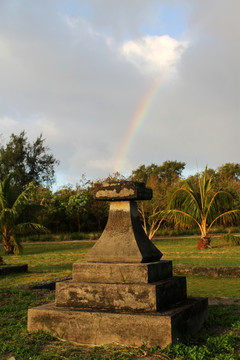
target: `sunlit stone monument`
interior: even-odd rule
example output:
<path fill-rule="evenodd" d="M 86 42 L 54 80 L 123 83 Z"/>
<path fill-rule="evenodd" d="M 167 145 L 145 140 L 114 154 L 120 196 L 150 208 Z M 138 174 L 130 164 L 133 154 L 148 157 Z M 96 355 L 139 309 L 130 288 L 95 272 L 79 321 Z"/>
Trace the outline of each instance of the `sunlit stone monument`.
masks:
<path fill-rule="evenodd" d="M 208 304 L 206 298 L 187 298 L 185 277 L 172 277 L 172 262 L 161 260 L 162 254 L 148 238 L 142 228 L 138 214 L 136 200 L 147 200 L 152 198 L 152 189 L 147 189 L 143 183 L 123 181 L 115 184 L 106 184 L 95 193 L 96 200 L 109 201 L 110 205 L 109 219 L 102 235 L 85 257 L 85 262 L 73 263 L 73 280 L 57 283 L 55 303 L 30 309 L 28 313 L 28 331 L 35 331 L 40 329 L 48 331 L 65 340 L 87 345 L 101 345 L 111 343 L 138 346 L 144 343 L 164 347 L 171 342 L 175 343 L 187 336 L 198 331 L 207 317 Z"/>

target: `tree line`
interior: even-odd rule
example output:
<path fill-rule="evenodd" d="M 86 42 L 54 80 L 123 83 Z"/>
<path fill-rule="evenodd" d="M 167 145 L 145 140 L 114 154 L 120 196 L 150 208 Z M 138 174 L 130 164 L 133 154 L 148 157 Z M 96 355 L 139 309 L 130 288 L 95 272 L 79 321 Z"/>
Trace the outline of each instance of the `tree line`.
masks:
<path fill-rule="evenodd" d="M 10 246 L 7 253 L 19 250 L 17 242 L 18 237 L 31 232 L 50 232 L 54 233 L 102 231 L 106 223 L 108 215 L 108 203 L 94 201 L 94 191 L 100 187 L 104 181 L 114 182 L 124 177 L 118 173 L 109 176 L 108 179 L 86 180 L 83 176 L 75 186 L 63 186 L 59 191 L 52 191 L 51 186 L 54 181 L 55 169 L 59 162 L 50 152 L 42 135 L 30 144 L 24 131 L 18 135 L 12 134 L 7 144 L 0 144 L 0 224 L 3 237 L 8 235 Z M 237 213 L 230 215 L 229 211 L 240 208 L 240 164 L 234 163 L 226 163 L 215 170 L 207 168 L 202 174 L 197 173 L 184 180 L 182 174 L 186 164 L 178 161 L 166 161 L 161 164 L 141 165 L 130 174 L 125 180 L 130 180 L 143 182 L 154 191 L 152 200 L 138 202 L 138 207 L 143 227 L 151 240 L 161 226 L 190 228 L 199 227 L 201 220 L 196 209 L 202 206 L 202 210 L 207 211 L 209 218 L 218 212 L 222 213 L 227 212 L 229 216 L 219 217 L 217 223 L 224 225 L 232 223 L 236 225 L 240 224 Z M 205 205 L 201 204 L 204 186 L 211 188 L 205 200 Z M 196 222 L 185 213 L 190 209 L 195 214 Z M 193 198 L 183 195 L 190 194 L 191 190 L 196 193 Z M 196 199 L 196 208 L 194 211 L 192 199 Z M 212 202 L 210 194 L 218 194 Z M 211 211 L 206 209 L 210 203 L 212 207 Z M 187 210 L 187 202 L 190 206 Z M 175 208 L 175 214 L 171 206 Z M 179 212 L 184 210 L 185 214 Z"/>

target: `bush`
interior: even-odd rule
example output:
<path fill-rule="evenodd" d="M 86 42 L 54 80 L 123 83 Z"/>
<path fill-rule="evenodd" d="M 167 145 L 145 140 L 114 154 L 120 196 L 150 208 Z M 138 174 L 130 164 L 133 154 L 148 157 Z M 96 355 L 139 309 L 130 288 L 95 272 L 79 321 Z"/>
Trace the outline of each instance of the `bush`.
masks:
<path fill-rule="evenodd" d="M 223 240 L 223 242 L 228 244 L 230 246 L 239 246 L 240 244 L 240 238 L 230 234 L 229 232 L 228 234 L 224 234 L 221 236 L 221 240 Z"/>
<path fill-rule="evenodd" d="M 41 242 L 56 241 L 60 241 L 81 240 L 94 240 L 99 238 L 101 234 L 100 232 L 92 233 L 76 232 L 72 232 L 74 233 L 51 234 L 32 235 L 26 236 L 21 238 L 21 242 L 35 242 L 39 241 Z"/>

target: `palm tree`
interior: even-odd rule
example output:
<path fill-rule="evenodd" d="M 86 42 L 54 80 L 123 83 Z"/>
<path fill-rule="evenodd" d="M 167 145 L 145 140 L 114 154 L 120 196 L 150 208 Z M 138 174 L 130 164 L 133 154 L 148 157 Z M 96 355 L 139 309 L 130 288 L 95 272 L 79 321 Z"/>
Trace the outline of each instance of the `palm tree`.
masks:
<path fill-rule="evenodd" d="M 207 166 L 204 172 L 200 175 L 197 184 L 190 180 L 185 181 L 182 187 L 176 190 L 172 195 L 166 213 L 167 218 L 174 221 L 177 224 L 181 226 L 186 226 L 190 227 L 194 225 L 197 225 L 201 232 L 201 238 L 198 244 L 199 250 L 210 246 L 210 242 L 211 238 L 209 234 L 212 227 L 216 222 L 221 222 L 221 224 L 226 225 L 232 223 L 240 217 L 240 209 L 233 209 L 233 198 L 231 194 L 223 190 L 216 190 L 214 187 L 214 174 L 209 176 Z"/>
<path fill-rule="evenodd" d="M 5 253 L 8 254 L 19 253 L 21 250 L 21 245 L 19 237 L 33 232 L 38 233 L 45 233 L 49 231 L 43 226 L 39 224 L 32 222 L 28 222 L 24 221 L 27 213 L 33 213 L 36 207 L 36 204 L 30 202 L 29 196 L 33 188 L 33 183 L 29 184 L 18 196 L 15 196 L 15 189 L 12 183 L 12 179 L 16 174 L 12 171 L 4 180 L 0 182 L 0 230 L 2 233 L 2 239 Z"/>

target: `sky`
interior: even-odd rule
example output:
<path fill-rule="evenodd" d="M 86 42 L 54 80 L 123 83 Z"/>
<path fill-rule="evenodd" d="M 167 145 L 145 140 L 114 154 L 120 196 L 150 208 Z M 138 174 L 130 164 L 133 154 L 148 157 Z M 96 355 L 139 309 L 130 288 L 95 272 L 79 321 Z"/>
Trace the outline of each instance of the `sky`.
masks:
<path fill-rule="evenodd" d="M 141 165 L 160 164 L 167 160 L 186 162 L 186 174 L 195 173 L 196 169 L 215 168 L 229 162 L 239 163 L 240 145 L 240 24 L 239 19 L 240 1 L 234 0 L 50 0 L 0 0 L 0 125 L 1 143 L 7 142 L 11 133 L 18 134 L 24 129 L 30 142 L 42 133 L 49 150 L 61 163 L 56 169 L 56 182 L 58 186 L 78 183 L 83 173 L 90 179 L 104 178 L 117 171 L 126 175 Z"/>

